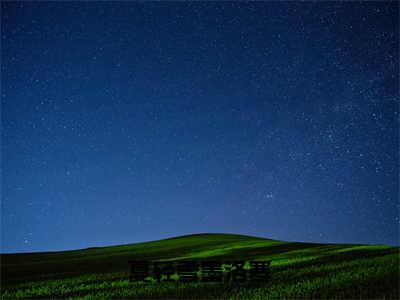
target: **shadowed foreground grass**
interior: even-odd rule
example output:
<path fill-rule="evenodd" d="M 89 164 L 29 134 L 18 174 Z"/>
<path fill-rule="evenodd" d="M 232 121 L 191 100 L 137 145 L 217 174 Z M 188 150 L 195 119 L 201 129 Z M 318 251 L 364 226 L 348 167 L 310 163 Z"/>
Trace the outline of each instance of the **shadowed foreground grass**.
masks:
<path fill-rule="evenodd" d="M 117 298 L 169 298 L 270 299 L 295 298 L 374 299 L 399 299 L 399 248 L 386 246 L 336 245 L 285 242 L 246 236 L 222 234 L 200 234 L 138 244 L 49 253 L 15 254 L 2 254 L 2 299 L 36 298 L 104 299 Z M 199 259 L 208 257 L 218 259 L 271 259 L 271 280 L 264 284 L 235 285 L 231 287 L 216 283 L 163 283 L 159 284 L 129 283 L 127 279 L 129 267 L 128 261 L 132 259 Z"/>

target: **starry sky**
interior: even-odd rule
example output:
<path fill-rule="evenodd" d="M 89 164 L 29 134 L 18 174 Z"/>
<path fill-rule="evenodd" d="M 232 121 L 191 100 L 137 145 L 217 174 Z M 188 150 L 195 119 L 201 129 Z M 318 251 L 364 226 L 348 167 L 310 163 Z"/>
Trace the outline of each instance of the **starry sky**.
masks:
<path fill-rule="evenodd" d="M 1 2 L 2 192 L 1 205 L 2 253 L 71 249 L 146 241 L 186 234 L 209 232 L 239 233 L 283 240 L 334 243 L 373 243 L 399 245 L 398 159 L 399 91 L 399 11 L 397 2 L 252 2 L 13 2 Z"/>

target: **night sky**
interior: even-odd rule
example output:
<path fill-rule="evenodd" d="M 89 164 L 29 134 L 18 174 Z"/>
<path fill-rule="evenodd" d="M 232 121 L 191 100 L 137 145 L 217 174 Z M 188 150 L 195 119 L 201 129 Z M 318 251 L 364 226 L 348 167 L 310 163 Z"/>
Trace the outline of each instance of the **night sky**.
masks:
<path fill-rule="evenodd" d="M 398 154 L 399 96 L 399 35 L 398 2 L 341 2 L 259 2 L 255 3 L 171 2 L 2 2 L 1 22 L 2 166 L 2 252 L 60 250 L 146 241 L 186 234 L 209 232 L 238 233 L 284 240 L 332 243 L 372 243 L 399 244 Z"/>

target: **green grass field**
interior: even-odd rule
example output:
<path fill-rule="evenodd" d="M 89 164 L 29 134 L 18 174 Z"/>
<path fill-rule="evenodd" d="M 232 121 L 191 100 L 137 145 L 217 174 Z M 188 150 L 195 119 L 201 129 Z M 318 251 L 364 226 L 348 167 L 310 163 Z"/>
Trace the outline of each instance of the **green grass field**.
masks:
<path fill-rule="evenodd" d="M 390 246 L 321 244 L 286 242 L 247 236 L 227 234 L 198 234 L 145 243 L 78 250 L 73 251 L 1 255 L 1 294 L 3 299 L 34 298 L 102 299 L 121 298 L 167 298 L 262 299 L 326 298 L 339 299 L 399 299 L 399 248 Z M 218 283 L 156 283 L 152 284 L 128 282 L 129 260 L 139 259 L 158 260 L 176 260 L 189 258 L 196 259 L 212 258 L 217 259 L 244 259 L 271 260 L 271 280 L 264 284 L 257 284 L 225 286 Z"/>

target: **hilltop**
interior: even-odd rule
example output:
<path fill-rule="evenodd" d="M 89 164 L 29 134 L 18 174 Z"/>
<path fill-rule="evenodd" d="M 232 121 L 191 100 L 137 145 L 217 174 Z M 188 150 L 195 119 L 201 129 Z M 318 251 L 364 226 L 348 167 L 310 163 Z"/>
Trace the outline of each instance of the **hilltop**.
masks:
<path fill-rule="evenodd" d="M 290 242 L 232 234 L 194 234 L 155 241 L 124 245 L 55 252 L 8 254 L 1 254 L 2 292 L 3 298 L 28 297 L 77 297 L 106 295 L 106 298 L 115 297 L 179 297 L 202 298 L 225 297 L 252 298 L 257 296 L 270 297 L 309 297 L 330 296 L 338 298 L 382 297 L 396 299 L 399 295 L 398 283 L 399 248 L 382 245 L 355 245 Z M 129 268 L 128 261 L 134 259 L 161 260 L 199 259 L 205 258 L 224 259 L 271 259 L 272 279 L 267 286 L 247 289 L 241 288 L 231 291 L 227 291 L 210 284 L 206 287 L 201 283 L 181 285 L 177 288 L 167 284 L 156 287 L 137 286 L 126 281 Z"/>

